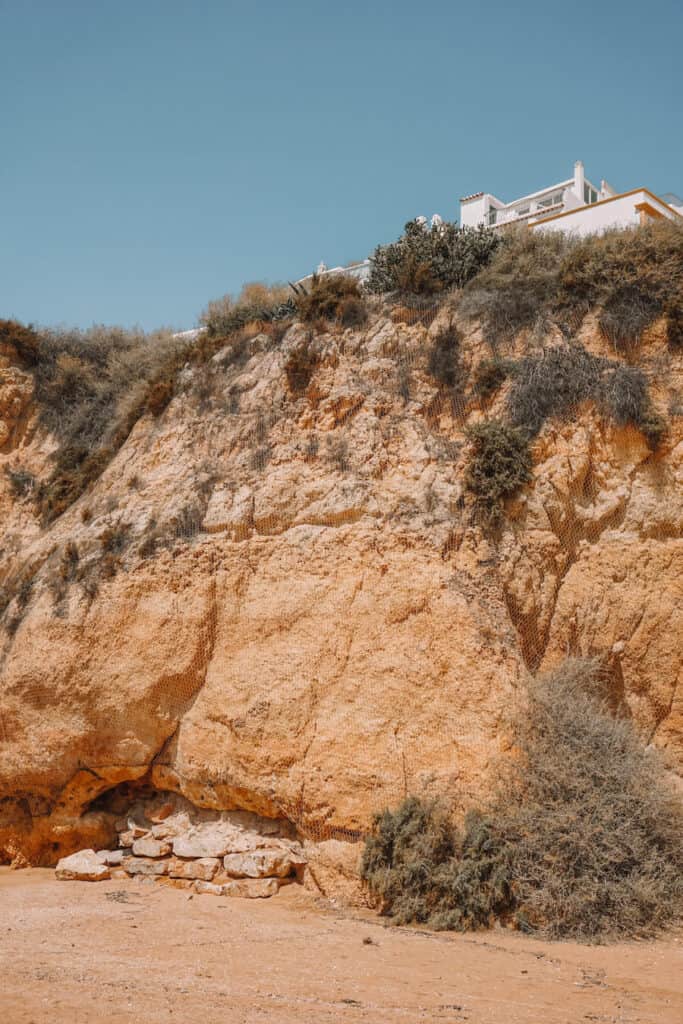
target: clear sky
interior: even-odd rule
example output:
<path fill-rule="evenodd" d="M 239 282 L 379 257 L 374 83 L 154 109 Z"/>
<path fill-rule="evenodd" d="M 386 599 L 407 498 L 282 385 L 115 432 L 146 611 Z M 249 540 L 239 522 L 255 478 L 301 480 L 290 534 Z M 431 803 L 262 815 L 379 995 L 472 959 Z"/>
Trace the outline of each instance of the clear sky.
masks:
<path fill-rule="evenodd" d="M 40 324 L 89 325 L 93 322 L 191 327 L 207 301 L 252 280 L 291 280 L 311 271 L 322 258 L 331 265 L 367 255 L 377 243 L 395 238 L 406 220 L 421 213 L 456 219 L 460 195 L 484 189 L 507 199 L 572 176 L 573 160 L 582 158 L 593 181 L 605 177 L 620 190 L 638 186 L 683 193 L 683 6 L 679 0 L 592 0 L 561 4 L 475 0 L 346 0 L 251 0 L 0 0 L 0 314 Z"/>

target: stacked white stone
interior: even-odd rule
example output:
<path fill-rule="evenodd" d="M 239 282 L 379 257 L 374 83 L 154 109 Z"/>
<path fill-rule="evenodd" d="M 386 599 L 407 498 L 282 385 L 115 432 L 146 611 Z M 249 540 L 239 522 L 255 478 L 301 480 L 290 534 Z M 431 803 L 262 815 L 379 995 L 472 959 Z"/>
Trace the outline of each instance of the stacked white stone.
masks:
<path fill-rule="evenodd" d="M 83 850 L 59 861 L 55 874 L 59 880 L 98 880 L 141 876 L 165 881 L 170 885 L 192 887 L 196 893 L 254 898 L 269 897 L 277 893 L 281 885 L 301 879 L 306 862 L 300 843 L 286 834 L 292 830 L 288 823 L 269 820 L 247 812 L 214 812 L 198 810 L 181 798 L 174 797 L 163 805 L 156 799 L 148 805 L 136 804 L 126 816 L 116 821 L 119 850 Z"/>

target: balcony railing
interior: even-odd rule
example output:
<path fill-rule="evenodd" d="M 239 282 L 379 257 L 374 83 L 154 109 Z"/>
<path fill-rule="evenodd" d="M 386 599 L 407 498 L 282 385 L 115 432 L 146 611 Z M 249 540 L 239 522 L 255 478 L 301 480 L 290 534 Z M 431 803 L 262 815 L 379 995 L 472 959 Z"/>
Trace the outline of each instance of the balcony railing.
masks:
<path fill-rule="evenodd" d="M 564 193 L 560 193 L 560 199 L 550 203 L 545 199 L 540 202 L 530 203 L 523 213 L 515 209 L 489 209 L 486 221 L 487 226 L 496 228 L 516 223 L 524 223 L 530 219 L 554 213 L 564 208 Z"/>

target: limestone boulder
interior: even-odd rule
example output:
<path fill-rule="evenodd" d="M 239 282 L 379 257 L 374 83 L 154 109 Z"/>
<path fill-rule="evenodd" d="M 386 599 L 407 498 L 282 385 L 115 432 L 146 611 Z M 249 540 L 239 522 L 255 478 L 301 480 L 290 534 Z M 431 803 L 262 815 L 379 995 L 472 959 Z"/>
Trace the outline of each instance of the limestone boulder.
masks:
<path fill-rule="evenodd" d="M 222 886 L 223 890 L 223 895 L 227 896 L 252 899 L 257 898 L 268 898 L 277 894 L 280 886 L 280 880 L 276 878 L 261 878 L 257 879 L 249 878 L 245 878 L 226 883 Z"/>
<path fill-rule="evenodd" d="M 203 881 L 196 881 L 194 887 L 196 892 L 200 894 L 244 898 L 268 898 L 276 895 L 279 890 L 279 880 L 275 878 L 262 878 L 260 879 L 242 879 L 224 883 L 218 883 Z"/>
<path fill-rule="evenodd" d="M 275 877 L 284 878 L 293 872 L 295 866 L 287 850 L 279 849 L 264 849 L 246 853 L 233 853 L 224 857 L 223 864 L 226 873 L 233 878 L 258 878 Z"/>
<path fill-rule="evenodd" d="M 126 872 L 130 875 L 159 876 L 166 875 L 168 867 L 167 861 L 140 857 L 131 856 L 125 858 L 122 862 L 122 866 Z"/>
<path fill-rule="evenodd" d="M 134 841 L 132 845 L 132 854 L 137 857 L 154 858 L 160 858 L 170 854 L 172 847 L 172 843 L 167 841 L 153 838 L 141 838 Z"/>
<path fill-rule="evenodd" d="M 94 850 L 89 849 L 80 851 L 64 858 L 60 859 L 56 867 L 56 879 L 61 880 L 96 881 L 110 879 L 110 870 L 106 863 L 103 863 Z"/>
<path fill-rule="evenodd" d="M 190 879 L 206 881 L 211 881 L 219 870 L 221 862 L 218 858 L 201 858 L 194 860 L 184 860 L 177 857 L 169 858 L 167 870 L 169 877 L 179 879 Z"/>
<path fill-rule="evenodd" d="M 119 849 L 117 850 L 99 850 L 96 855 L 101 862 L 111 867 L 117 867 L 121 865 L 124 857 L 124 849 Z"/>

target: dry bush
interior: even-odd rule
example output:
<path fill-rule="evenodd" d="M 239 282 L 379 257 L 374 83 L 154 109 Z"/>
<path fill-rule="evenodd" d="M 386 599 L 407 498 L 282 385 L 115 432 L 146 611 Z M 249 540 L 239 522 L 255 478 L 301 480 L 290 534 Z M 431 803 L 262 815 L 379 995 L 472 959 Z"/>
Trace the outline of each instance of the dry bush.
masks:
<path fill-rule="evenodd" d="M 563 259 L 573 243 L 560 233 L 533 233 L 525 229 L 506 233 L 488 265 L 471 280 L 464 293 L 460 306 L 461 313 L 468 318 L 481 320 L 488 341 L 493 345 L 508 341 L 522 329 L 532 327 L 546 320 L 553 296 L 557 295 L 560 269 Z"/>
<path fill-rule="evenodd" d="M 498 786 L 482 810 L 468 814 L 463 827 L 457 828 L 441 805 L 412 797 L 396 810 L 377 816 L 363 856 L 361 873 L 385 912 L 399 923 L 418 922 L 441 928 L 464 930 L 492 925 L 497 921 L 542 936 L 590 941 L 653 936 L 683 915 L 683 809 L 658 755 L 644 745 L 621 707 L 616 709 L 605 679 L 594 662 L 570 659 L 552 673 L 530 684 L 528 704 L 515 720 L 516 755 L 499 774 Z"/>
<path fill-rule="evenodd" d="M 4 620 L 5 629 L 10 636 L 14 636 L 23 618 L 32 596 L 35 584 L 37 570 L 37 566 L 24 565 L 13 576 L 6 578 L 0 588 L 0 615 Z M 13 613 L 7 618 L 7 613 L 13 606 Z"/>
<path fill-rule="evenodd" d="M 354 296 L 349 296 L 341 301 L 337 310 L 337 318 L 343 327 L 358 327 L 363 325 L 367 321 L 368 315 L 366 304 L 362 299 Z"/>
<path fill-rule="evenodd" d="M 429 350 L 427 364 L 428 372 L 437 380 L 441 387 L 451 391 L 464 388 L 466 381 L 466 376 L 461 363 L 461 337 L 455 325 L 450 325 L 449 327 L 441 330 L 435 338 Z"/>
<path fill-rule="evenodd" d="M 299 294 L 296 299 L 296 307 L 301 320 L 308 323 L 314 323 L 319 320 L 328 321 L 340 321 L 345 310 L 352 321 L 359 323 L 365 319 L 365 310 L 358 281 L 349 275 L 341 274 L 327 274 L 323 276 L 314 275 L 310 285 L 304 294 Z"/>
<path fill-rule="evenodd" d="M 57 437 L 58 447 L 53 457 L 54 467 L 47 480 L 42 480 L 35 493 L 43 521 L 49 522 L 62 513 L 99 475 L 123 444 L 135 423 L 144 412 L 161 413 L 175 392 L 177 375 L 187 356 L 187 344 L 162 332 L 151 335 L 114 328 L 96 327 L 86 331 L 31 331 L 26 364 L 33 373 L 36 399 L 41 425 Z"/>
<path fill-rule="evenodd" d="M 265 282 L 245 282 L 236 300 L 236 305 L 262 307 L 272 307 L 287 302 L 291 295 L 291 287 L 284 283 L 277 283 L 269 284 Z"/>
<path fill-rule="evenodd" d="M 532 232 L 525 230 L 508 232 L 490 262 L 467 286 L 460 308 L 465 316 L 481 319 L 488 340 L 493 344 L 508 340 L 522 329 L 549 322 L 556 322 L 568 337 L 576 330 L 586 312 L 592 309 L 600 310 L 599 322 L 605 334 L 619 350 L 637 344 L 644 329 L 661 315 L 669 317 L 670 336 L 677 337 L 678 311 L 683 304 L 683 228 L 667 220 L 628 230 L 616 230 L 578 240 L 567 237 L 558 232 Z"/>
<path fill-rule="evenodd" d="M 327 457 L 331 464 L 335 467 L 337 471 L 343 474 L 349 471 L 351 466 L 350 452 L 348 442 L 345 437 L 341 436 L 328 436 L 326 440 Z"/>
<path fill-rule="evenodd" d="M 291 350 L 285 362 L 284 367 L 288 388 L 292 394 L 297 395 L 305 392 L 315 371 L 319 364 L 320 358 L 311 345 L 313 340 L 310 335 L 306 340 Z"/>
<path fill-rule="evenodd" d="M 40 359 L 41 337 L 31 325 L 26 326 L 15 320 L 0 319 L 0 345 L 6 345 L 12 347 L 20 360 L 25 366 L 30 368 L 36 365 Z"/>
<path fill-rule="evenodd" d="M 250 322 L 272 323 L 291 318 L 295 311 L 294 300 L 289 286 L 279 284 L 269 285 L 263 282 L 251 282 L 244 285 L 236 299 L 227 294 L 218 299 L 210 301 L 200 316 L 199 320 L 209 338 L 226 338 Z"/>
<path fill-rule="evenodd" d="M 479 363 L 474 372 L 472 387 L 474 393 L 485 402 L 500 388 L 507 378 L 515 372 L 516 365 L 514 361 L 495 356 L 493 358 Z"/>
<path fill-rule="evenodd" d="M 683 296 L 679 299 L 673 299 L 668 303 L 666 311 L 667 319 L 667 338 L 670 348 L 675 349 L 683 348 Z"/>
<path fill-rule="evenodd" d="M 572 246 L 562 264 L 555 301 L 558 311 L 579 305 L 603 310 L 603 329 L 618 345 L 633 344 L 638 341 L 645 327 L 683 301 L 683 227 L 667 220 L 661 220 L 636 229 L 611 231 L 581 240 Z"/>
<path fill-rule="evenodd" d="M 523 429 L 530 438 L 534 437 L 550 417 L 565 418 L 573 414 L 582 402 L 591 401 L 607 416 L 620 425 L 632 424 L 641 430 L 652 448 L 657 446 L 665 430 L 665 423 L 652 406 L 645 377 L 639 369 L 594 356 L 577 344 L 549 348 L 540 355 L 527 357 L 515 363 L 515 375 L 508 401 L 508 410 L 513 426 Z"/>
<path fill-rule="evenodd" d="M 272 447 L 268 444 L 261 444 L 250 453 L 249 462 L 249 467 L 252 471 L 259 472 L 263 472 L 267 466 L 272 456 Z"/>
<path fill-rule="evenodd" d="M 5 472 L 8 478 L 12 494 L 17 498 L 23 498 L 31 494 L 35 487 L 36 479 L 34 474 L 19 467 L 15 469 L 9 467 L 5 467 Z"/>
<path fill-rule="evenodd" d="M 602 334 L 611 344 L 616 351 L 625 352 L 634 347 L 640 340 L 644 331 L 658 316 L 661 308 L 656 300 L 649 295 L 645 294 L 642 288 L 631 286 L 616 287 L 605 301 L 600 313 L 598 321 Z"/>
<path fill-rule="evenodd" d="M 467 428 L 466 432 L 471 444 L 470 454 L 465 471 L 464 482 L 469 491 L 475 496 L 476 511 L 485 523 L 496 525 L 502 518 L 504 501 L 512 496 L 531 479 L 532 462 L 527 435 L 522 431 L 496 420 L 483 420 Z"/>

